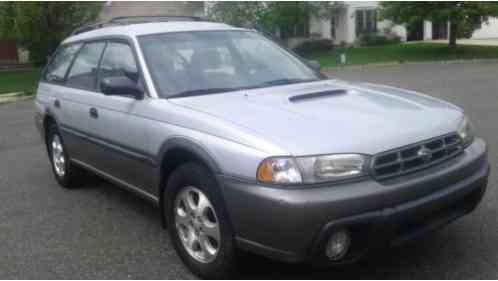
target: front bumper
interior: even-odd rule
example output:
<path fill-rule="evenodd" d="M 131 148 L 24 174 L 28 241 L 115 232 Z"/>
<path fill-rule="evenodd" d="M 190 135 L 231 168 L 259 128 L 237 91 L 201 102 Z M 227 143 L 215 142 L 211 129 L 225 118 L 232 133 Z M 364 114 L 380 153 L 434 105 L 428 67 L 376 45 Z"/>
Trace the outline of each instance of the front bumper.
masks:
<path fill-rule="evenodd" d="M 454 158 L 422 171 L 396 178 L 379 182 L 372 179 L 329 186 L 323 185 L 298 189 L 291 189 L 268 187 L 224 176 L 218 176 L 229 216 L 236 235 L 237 246 L 276 259 L 292 262 L 299 262 L 309 260 L 325 261 L 323 246 L 331 231 L 345 226 L 352 232 L 352 247 L 350 253 L 342 262 L 348 262 L 356 260 L 372 248 L 396 245 L 451 221 L 472 211 L 480 201 L 486 188 L 489 172 L 486 145 L 483 140 L 477 139 L 463 153 Z"/>

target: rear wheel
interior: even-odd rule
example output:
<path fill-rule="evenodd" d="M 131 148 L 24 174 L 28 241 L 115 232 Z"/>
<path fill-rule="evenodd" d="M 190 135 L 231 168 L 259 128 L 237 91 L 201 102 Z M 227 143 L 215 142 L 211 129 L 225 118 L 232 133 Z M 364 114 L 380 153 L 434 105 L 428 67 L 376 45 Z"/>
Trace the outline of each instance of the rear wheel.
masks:
<path fill-rule="evenodd" d="M 68 188 L 74 187 L 78 184 L 77 180 L 81 178 L 82 171 L 81 168 L 77 167 L 69 161 L 69 158 L 66 150 L 61 136 L 56 125 L 50 123 L 47 136 L 47 144 L 48 152 L 54 175 L 58 183 L 63 187 Z"/>
<path fill-rule="evenodd" d="M 235 267 L 235 251 L 233 243 L 233 233 L 229 224 L 216 181 L 207 168 L 197 163 L 187 163 L 176 169 L 171 175 L 163 198 L 165 215 L 167 219 L 170 236 L 177 252 L 186 265 L 195 273 L 204 278 L 224 278 L 230 275 Z"/>

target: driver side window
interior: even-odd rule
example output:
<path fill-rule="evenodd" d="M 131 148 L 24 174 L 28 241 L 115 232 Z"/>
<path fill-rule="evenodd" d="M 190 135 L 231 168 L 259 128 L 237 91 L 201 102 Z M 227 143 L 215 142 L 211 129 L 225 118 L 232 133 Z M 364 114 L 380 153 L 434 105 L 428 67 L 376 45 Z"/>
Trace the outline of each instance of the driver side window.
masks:
<path fill-rule="evenodd" d="M 100 57 L 105 46 L 105 43 L 101 42 L 95 42 L 93 43 L 88 43 L 83 46 L 76 57 L 71 68 L 67 78 L 66 85 L 72 87 L 93 91 L 95 90 L 95 84 L 97 76 L 98 65 Z"/>
<path fill-rule="evenodd" d="M 100 81 L 101 81 L 107 78 L 114 78 L 121 77 L 129 79 L 141 86 L 141 83 L 138 68 L 131 48 L 128 44 L 124 43 L 116 42 L 109 42 L 105 50 L 100 67 L 99 78 L 99 90 L 100 88 Z"/>

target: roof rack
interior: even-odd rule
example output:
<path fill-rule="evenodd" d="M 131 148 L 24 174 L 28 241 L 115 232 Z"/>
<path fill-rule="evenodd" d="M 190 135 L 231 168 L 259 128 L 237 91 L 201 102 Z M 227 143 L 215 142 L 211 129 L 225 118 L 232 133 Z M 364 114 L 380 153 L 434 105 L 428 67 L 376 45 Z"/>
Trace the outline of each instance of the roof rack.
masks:
<path fill-rule="evenodd" d="M 75 35 L 93 30 L 110 26 L 116 26 L 136 24 L 144 23 L 163 22 L 191 21 L 210 21 L 207 19 L 202 17 L 192 16 L 170 15 L 155 15 L 151 16 L 124 16 L 116 17 L 104 22 L 100 22 L 86 25 L 76 28 L 70 35 Z"/>

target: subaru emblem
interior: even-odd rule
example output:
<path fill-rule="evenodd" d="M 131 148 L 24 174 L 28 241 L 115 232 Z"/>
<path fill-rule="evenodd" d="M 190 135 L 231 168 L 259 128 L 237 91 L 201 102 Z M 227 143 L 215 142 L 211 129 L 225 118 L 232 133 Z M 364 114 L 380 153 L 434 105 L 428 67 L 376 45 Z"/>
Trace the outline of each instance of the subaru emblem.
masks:
<path fill-rule="evenodd" d="M 417 156 L 422 158 L 422 160 L 426 163 L 430 161 L 432 157 L 432 151 L 429 149 L 425 147 L 423 147 L 417 152 Z"/>

